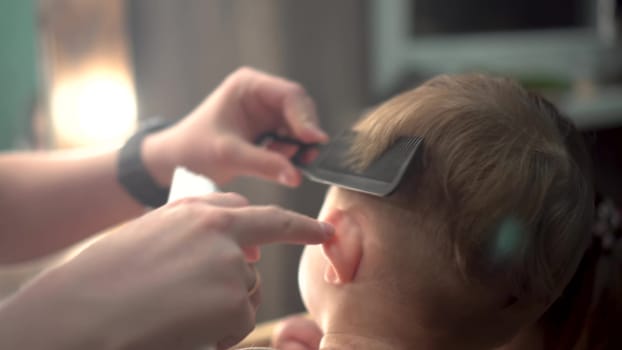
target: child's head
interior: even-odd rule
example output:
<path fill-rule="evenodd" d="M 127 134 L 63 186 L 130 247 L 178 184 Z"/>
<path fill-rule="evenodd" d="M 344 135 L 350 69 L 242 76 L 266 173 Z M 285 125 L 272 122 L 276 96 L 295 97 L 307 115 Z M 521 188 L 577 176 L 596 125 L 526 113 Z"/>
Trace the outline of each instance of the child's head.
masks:
<path fill-rule="evenodd" d="M 398 137 L 416 135 L 424 138 L 424 156 L 412 165 L 395 194 L 384 199 L 336 188 L 329 189 L 320 217 L 336 226 L 336 239 L 319 247 L 307 247 L 300 264 L 300 285 L 307 308 L 326 331 L 334 327 L 339 331 L 362 331 L 381 337 L 419 340 L 426 333 L 431 343 L 457 339 L 464 342 L 462 348 L 494 345 L 505 341 L 523 325 L 537 318 L 559 294 L 573 274 L 589 240 L 588 228 L 592 215 L 592 193 L 586 152 L 576 131 L 551 104 L 508 80 L 476 75 L 441 76 L 387 101 L 361 120 L 354 128 L 360 133 L 352 149 L 354 165 L 364 167 L 375 159 Z"/>

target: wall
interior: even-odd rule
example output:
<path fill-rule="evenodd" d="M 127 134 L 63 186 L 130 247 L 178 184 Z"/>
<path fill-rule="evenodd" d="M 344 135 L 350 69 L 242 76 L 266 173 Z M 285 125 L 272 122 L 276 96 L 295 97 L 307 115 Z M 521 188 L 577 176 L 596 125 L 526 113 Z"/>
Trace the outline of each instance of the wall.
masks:
<path fill-rule="evenodd" d="M 1 0 L 0 5 L 0 143 L 0 149 L 7 149 L 24 146 L 28 129 L 29 119 L 36 101 L 36 90 L 37 79 L 35 59 L 35 14 L 34 10 L 35 0 Z"/>

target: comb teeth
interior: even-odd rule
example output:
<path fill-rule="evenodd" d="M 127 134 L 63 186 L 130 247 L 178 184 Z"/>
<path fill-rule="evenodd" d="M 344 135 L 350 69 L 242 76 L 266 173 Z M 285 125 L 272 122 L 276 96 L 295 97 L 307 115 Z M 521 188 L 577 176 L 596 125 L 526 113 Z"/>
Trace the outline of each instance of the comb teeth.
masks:
<path fill-rule="evenodd" d="M 409 159 L 410 153 L 418 144 L 419 141 L 412 138 L 403 138 L 398 139 L 398 140 L 384 152 L 361 173 L 362 175 L 382 181 L 391 182 L 393 178 L 399 174 L 394 173 L 394 171 L 399 173 L 403 167 L 407 167 L 408 163 L 404 161 Z"/>
<path fill-rule="evenodd" d="M 334 139 L 328 144 L 321 147 L 319 155 L 313 163 L 307 166 L 300 166 L 303 173 L 313 181 L 319 182 L 379 196 L 386 196 L 390 194 L 397 188 L 409 166 L 420 149 L 423 139 L 419 137 L 401 137 L 396 141 L 364 170 L 360 172 L 354 172 L 348 164 L 348 153 L 356 133 L 349 131 Z"/>
<path fill-rule="evenodd" d="M 306 177 L 313 181 L 379 196 L 388 196 L 398 187 L 406 171 L 416 156 L 422 149 L 423 139 L 419 137 L 400 137 L 363 171 L 354 171 L 349 164 L 348 153 L 356 136 L 355 131 L 347 131 L 334 138 L 327 145 L 306 144 L 294 139 L 282 136 L 269 132 L 259 136 L 255 143 L 264 146 L 273 141 L 292 144 L 299 147 L 297 154 L 292 158 L 292 162 L 301 170 Z M 302 160 L 306 151 L 312 148 L 316 148 L 319 154 L 311 164 L 304 164 Z"/>

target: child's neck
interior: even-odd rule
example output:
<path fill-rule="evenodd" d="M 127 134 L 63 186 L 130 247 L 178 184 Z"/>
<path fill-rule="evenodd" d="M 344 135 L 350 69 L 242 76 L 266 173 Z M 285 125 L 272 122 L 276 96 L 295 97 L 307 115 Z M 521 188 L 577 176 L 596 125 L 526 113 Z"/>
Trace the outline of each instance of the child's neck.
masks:
<path fill-rule="evenodd" d="M 320 344 L 320 350 L 365 350 L 369 349 L 380 350 L 389 350 L 412 349 L 412 346 L 402 346 L 393 340 L 378 339 L 374 337 L 340 333 L 341 334 L 331 334 L 329 333 L 324 335 Z"/>
<path fill-rule="evenodd" d="M 420 337 L 412 336 L 407 339 L 403 339 L 399 337 L 384 337 L 365 332 L 333 332 L 327 330 L 321 340 L 319 350 L 416 350 L 420 349 L 431 350 L 436 350 L 477 349 L 473 347 L 466 347 L 466 344 L 457 343 L 455 339 L 436 339 L 423 335 Z"/>
<path fill-rule="evenodd" d="M 408 327 L 412 331 L 408 333 L 398 331 L 395 323 L 392 328 L 390 322 L 375 324 L 355 321 L 345 326 L 341 322 L 326 324 L 323 328 L 324 334 L 320 343 L 319 350 L 417 350 L 421 349 L 430 350 L 493 350 L 480 344 L 470 343 L 465 339 L 457 338 L 448 334 L 436 334 L 432 331 L 417 331 L 417 326 Z M 506 350 L 504 347 L 495 350 Z"/>
<path fill-rule="evenodd" d="M 407 342 L 402 342 L 396 339 L 379 339 L 375 337 L 349 334 L 329 334 L 324 335 L 320 344 L 319 350 L 416 350 L 420 349 L 431 350 L 454 350 L 462 347 L 458 344 L 432 344 L 426 339 L 422 339 L 420 343 L 412 340 L 412 339 Z"/>
<path fill-rule="evenodd" d="M 416 350 L 420 349 L 433 350 L 452 350 L 456 349 L 469 350 L 483 350 L 480 342 L 473 339 L 464 339 L 448 330 L 426 326 L 413 315 L 407 319 L 401 313 L 394 310 L 400 310 L 400 305 L 391 303 L 386 298 L 379 302 L 368 294 L 365 302 L 358 302 L 365 298 L 357 297 L 334 299 L 324 304 L 325 308 L 315 315 L 317 321 L 324 335 L 320 344 L 320 350 Z"/>

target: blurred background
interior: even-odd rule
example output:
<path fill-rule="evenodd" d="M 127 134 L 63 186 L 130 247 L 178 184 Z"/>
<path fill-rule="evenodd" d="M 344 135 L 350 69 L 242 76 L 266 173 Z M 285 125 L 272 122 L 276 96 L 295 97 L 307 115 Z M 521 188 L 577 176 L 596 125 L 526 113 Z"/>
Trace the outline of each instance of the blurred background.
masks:
<path fill-rule="evenodd" d="M 583 129 L 593 151 L 599 193 L 622 203 L 622 0 L 474 0 L 457 2 L 446 0 L 111 0 L 0 0 L 0 146 L 1 150 L 69 148 L 122 142 L 134 132 L 140 121 L 156 116 L 172 119 L 181 118 L 197 105 L 226 75 L 244 64 L 301 82 L 316 100 L 323 127 L 333 134 L 349 126 L 367 108 L 436 74 L 479 71 L 510 76 L 548 96 Z M 279 245 L 264 248 L 259 268 L 263 276 L 263 303 L 258 317 L 261 321 L 302 310 L 296 277 L 300 248 Z M 241 179 L 224 188 L 247 195 L 253 203 L 273 203 L 315 216 L 323 198 L 324 186 L 305 182 L 298 190 L 285 189 L 259 180 Z M 8 295 L 49 260 L 0 269 L 0 294 Z"/>

